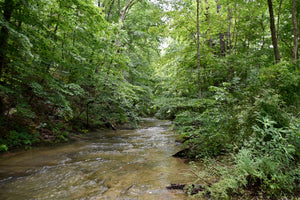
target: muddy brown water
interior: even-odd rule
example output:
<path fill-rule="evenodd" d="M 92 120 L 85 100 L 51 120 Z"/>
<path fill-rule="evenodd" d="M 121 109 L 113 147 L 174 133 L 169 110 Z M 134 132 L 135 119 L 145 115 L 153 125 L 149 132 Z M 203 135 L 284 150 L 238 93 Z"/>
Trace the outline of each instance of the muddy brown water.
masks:
<path fill-rule="evenodd" d="M 188 164 L 179 159 L 175 158 L 171 156 L 182 148 L 180 144 L 175 142 L 175 135 L 169 130 L 170 122 L 153 119 L 145 119 L 141 129 L 133 130 L 103 131 L 90 133 L 81 137 L 78 141 L 53 147 L 45 147 L 37 148 L 12 154 L 5 154 L 0 157 L 0 199 L 3 200 L 47 200 L 73 200 L 77 199 L 84 200 L 113 199 L 124 200 L 130 199 L 153 200 L 184 200 L 188 198 L 182 191 L 172 190 L 167 190 L 166 187 L 172 183 L 185 183 L 189 180 L 184 174 L 184 170 L 189 168 Z"/>

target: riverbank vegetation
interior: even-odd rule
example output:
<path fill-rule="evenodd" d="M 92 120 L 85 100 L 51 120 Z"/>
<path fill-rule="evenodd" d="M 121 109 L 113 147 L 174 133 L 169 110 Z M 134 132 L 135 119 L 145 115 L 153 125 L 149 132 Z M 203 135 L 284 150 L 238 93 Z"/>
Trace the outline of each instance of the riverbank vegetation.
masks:
<path fill-rule="evenodd" d="M 153 81 L 151 75 L 153 71 L 151 64 L 154 58 L 159 57 L 159 27 L 162 22 L 160 15 L 161 11 L 157 5 L 147 1 L 130 0 L 126 1 L 91 1 L 85 0 L 63 1 L 57 0 L 49 1 L 37 0 L 32 1 L 0 0 L 1 10 L 1 38 L 0 79 L 1 83 L 0 100 L 1 151 L 18 146 L 30 146 L 39 141 L 57 141 L 66 140 L 70 132 L 84 132 L 89 129 L 102 127 L 115 128 L 119 125 L 126 123 L 133 127 L 137 125 L 140 116 L 149 115 L 152 96 Z"/>
<path fill-rule="evenodd" d="M 176 9 L 168 11 L 169 33 L 168 39 L 169 45 L 159 62 L 156 62 L 157 76 L 161 78 L 157 92 L 163 97 L 157 99 L 158 110 L 156 117 L 174 119 L 174 128 L 184 141 L 187 150 L 183 151 L 187 157 L 206 160 L 206 170 L 194 170 L 199 182 L 206 185 L 205 190 L 197 196 L 209 195 L 215 199 L 228 199 L 249 193 L 249 198 L 278 199 L 286 195 L 298 195 L 300 190 L 299 184 L 300 170 L 299 166 L 300 138 L 300 69 L 298 44 L 299 16 L 300 6 L 294 1 L 285 2 L 280 1 L 175 1 Z M 220 157 L 227 157 L 226 162 L 217 162 Z"/>
<path fill-rule="evenodd" d="M 260 0 L 256 1 L 228 0 L 183 1 L 107 0 L 37 1 L 1 0 L 0 33 L 1 52 L 0 57 L 0 125 L 1 129 L 0 152 L 19 146 L 30 146 L 39 141 L 64 141 L 71 132 L 84 132 L 92 128 L 106 127 L 115 129 L 122 124 L 129 124 L 133 127 L 137 125 L 141 116 L 155 115 L 157 118 L 174 120 L 174 129 L 185 142 L 187 157 L 195 159 L 205 159 L 207 164 L 206 172 L 197 170 L 199 180 L 203 180 L 207 174 L 218 177 L 208 184 L 203 193 L 217 199 L 224 199 L 244 194 L 248 192 L 256 198 L 271 198 L 295 195 L 299 194 L 300 174 L 300 84 L 299 33 L 300 5 L 296 0 L 288 1 Z M 216 158 L 226 155 L 228 164 L 215 162 Z"/>

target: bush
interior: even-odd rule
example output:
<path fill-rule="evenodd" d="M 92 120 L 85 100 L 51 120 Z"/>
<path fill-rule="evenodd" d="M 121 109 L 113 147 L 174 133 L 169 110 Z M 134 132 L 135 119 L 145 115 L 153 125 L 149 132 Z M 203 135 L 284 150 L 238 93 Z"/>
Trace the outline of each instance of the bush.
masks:
<path fill-rule="evenodd" d="M 292 70 L 288 63 L 284 62 L 280 62 L 282 63 L 263 69 L 261 74 L 260 77 L 262 85 L 266 88 L 271 88 L 275 90 L 280 96 L 281 98 L 287 105 L 292 106 L 298 107 L 300 104 L 300 80 L 299 71 L 296 71 Z"/>
<path fill-rule="evenodd" d="M 202 106 L 202 112 L 197 112 L 186 110 L 176 115 L 175 124 L 178 127 L 177 130 L 186 140 L 185 145 L 189 148 L 188 157 L 197 158 L 208 156 L 217 156 L 232 150 L 235 145 L 241 141 L 239 134 L 239 124 L 237 115 L 238 107 L 235 106 L 236 99 L 229 93 L 227 88 L 230 84 L 224 82 L 223 87 L 211 87 L 210 90 L 214 94 L 211 98 L 198 100 Z"/>
<path fill-rule="evenodd" d="M 190 149 L 190 154 L 189 156 L 198 158 L 208 156 L 217 156 L 228 151 L 233 148 L 235 142 L 238 142 L 235 138 L 237 134 L 235 130 L 237 121 L 234 116 L 230 113 L 224 112 L 217 107 L 213 108 L 210 108 L 196 117 L 195 120 L 198 126 L 196 130 L 189 134 L 189 139 L 185 143 Z"/>
<path fill-rule="evenodd" d="M 14 130 L 15 131 L 10 131 L 8 136 L 5 139 L 1 140 L 2 146 L 3 144 L 3 149 L 5 149 L 4 146 L 8 147 L 8 148 L 12 147 L 21 146 L 29 147 L 34 143 L 38 142 L 40 140 L 39 138 L 39 134 L 31 134 L 24 132 L 18 132 Z"/>
<path fill-rule="evenodd" d="M 265 117 L 257 121 L 263 126 L 261 127 L 257 125 L 253 126 L 254 132 L 249 141 L 245 143 L 244 147 L 234 156 L 234 163 L 233 167 L 218 166 L 213 168 L 215 173 L 219 173 L 221 178 L 208 189 L 214 198 L 227 198 L 234 195 L 244 193 L 245 189 L 253 193 L 260 194 L 267 198 L 277 198 L 284 195 L 291 195 L 299 189 L 298 179 L 300 175 L 300 169 L 299 164 L 295 158 L 296 156 L 296 146 L 291 143 L 288 138 L 293 138 L 299 141 L 300 139 L 300 134 L 292 129 L 282 128 L 276 128 L 275 126 L 276 122 L 272 121 Z"/>
<path fill-rule="evenodd" d="M 8 148 L 5 144 L 1 144 L 0 147 L 0 152 L 3 151 L 7 151 L 8 149 Z"/>
<path fill-rule="evenodd" d="M 295 170 L 297 166 L 294 159 L 295 153 L 295 146 L 289 143 L 286 137 L 288 133 L 295 135 L 296 133 L 284 128 L 276 128 L 275 126 L 276 122 L 272 121 L 267 118 L 263 118 L 263 120 L 259 120 L 263 127 L 255 126 L 253 127 L 255 135 L 251 137 L 249 143 L 240 152 L 236 157 L 236 166 L 239 171 L 244 173 L 248 186 L 259 185 L 264 192 L 272 196 L 281 195 L 284 193 L 292 193 L 295 188 L 295 181 L 296 177 Z M 252 164 L 251 165 L 244 160 L 251 160 Z M 251 169 L 248 169 L 250 165 Z"/>
<path fill-rule="evenodd" d="M 177 115 L 185 111 L 198 112 L 203 112 L 205 109 L 207 105 L 205 105 L 211 103 L 197 99 L 193 99 L 181 97 L 173 98 L 166 98 L 160 97 L 155 100 L 155 106 L 152 108 L 157 111 L 155 115 L 156 118 L 161 119 L 175 119 Z"/>

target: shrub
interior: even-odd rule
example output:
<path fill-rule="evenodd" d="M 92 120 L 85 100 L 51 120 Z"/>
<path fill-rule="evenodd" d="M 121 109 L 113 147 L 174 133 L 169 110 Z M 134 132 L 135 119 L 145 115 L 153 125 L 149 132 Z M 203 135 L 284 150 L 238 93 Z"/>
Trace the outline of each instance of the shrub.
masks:
<path fill-rule="evenodd" d="M 9 147 L 22 146 L 29 147 L 34 143 L 38 142 L 40 140 L 39 138 L 39 134 L 32 134 L 24 132 L 18 132 L 14 130 L 15 131 L 10 131 L 8 137 L 1 141 L 5 144 L 0 144 L 5 146 L 11 148 Z"/>
<path fill-rule="evenodd" d="M 190 134 L 190 138 L 184 143 L 190 148 L 190 156 L 198 158 L 208 156 L 217 156 L 228 151 L 233 148 L 234 143 L 236 142 L 235 137 L 236 137 L 235 128 L 237 122 L 234 116 L 230 113 L 223 112 L 217 107 L 215 108 L 211 108 L 200 114 L 196 118 L 198 125 L 197 129 Z"/>
<path fill-rule="evenodd" d="M 214 198 L 227 198 L 230 196 L 241 193 L 245 190 L 249 190 L 254 193 L 258 193 L 263 194 L 265 198 L 270 198 L 279 197 L 285 195 L 292 195 L 299 187 L 299 183 L 297 181 L 300 175 L 300 170 L 299 163 L 295 160 L 296 147 L 290 142 L 288 138 L 300 139 L 300 134 L 292 129 L 282 128 L 276 128 L 275 125 L 277 123 L 265 117 L 257 121 L 263 126 L 254 125 L 254 133 L 246 143 L 234 157 L 234 163 L 233 167 L 226 167 L 220 166 L 212 168 L 219 173 L 221 178 L 208 189 Z"/>
<path fill-rule="evenodd" d="M 189 149 L 188 156 L 194 158 L 209 156 L 217 156 L 233 149 L 234 146 L 242 140 L 239 137 L 239 124 L 237 114 L 238 109 L 235 105 L 236 99 L 229 93 L 227 88 L 230 84 L 224 82 L 223 87 L 211 87 L 210 90 L 214 94 L 211 98 L 198 100 L 202 106 L 202 112 L 195 112 L 188 110 L 186 110 L 176 115 L 175 124 L 178 128 L 178 132 L 187 139 L 185 144 Z"/>
<path fill-rule="evenodd" d="M 1 144 L 0 147 L 0 152 L 3 151 L 7 151 L 8 149 L 8 148 L 5 144 Z"/>
<path fill-rule="evenodd" d="M 212 103 L 208 101 L 204 101 L 197 99 L 191 99 L 182 97 L 172 98 L 167 98 L 159 97 L 161 98 L 157 98 L 155 102 L 155 106 L 152 108 L 158 112 L 154 116 L 160 119 L 175 119 L 177 115 L 185 111 L 196 112 L 202 112 L 206 109 L 207 105 Z"/>

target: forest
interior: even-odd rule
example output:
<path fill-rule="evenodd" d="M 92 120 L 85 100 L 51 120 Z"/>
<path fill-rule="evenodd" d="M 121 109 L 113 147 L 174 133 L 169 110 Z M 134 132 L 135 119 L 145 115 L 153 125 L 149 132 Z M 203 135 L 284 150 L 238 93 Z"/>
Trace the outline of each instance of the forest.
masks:
<path fill-rule="evenodd" d="M 113 129 L 128 128 L 138 128 L 141 118 L 151 116 L 160 119 L 172 120 L 172 128 L 179 136 L 184 145 L 183 157 L 204 162 L 206 170 L 200 170 L 195 166 L 191 166 L 199 181 L 213 179 L 218 181 L 208 181 L 204 190 L 192 198 L 200 198 L 208 196 L 213 199 L 230 199 L 234 197 L 270 199 L 289 198 L 300 195 L 300 79 L 299 36 L 300 3 L 296 0 L 285 1 L 279 0 L 134 0 L 0 0 L 0 153 L 19 148 L 27 149 L 40 144 L 53 144 L 67 141 L 72 134 L 86 133 L 92 130 L 103 128 Z"/>

